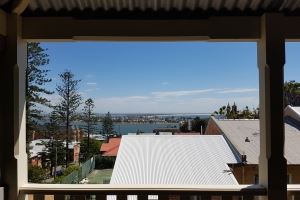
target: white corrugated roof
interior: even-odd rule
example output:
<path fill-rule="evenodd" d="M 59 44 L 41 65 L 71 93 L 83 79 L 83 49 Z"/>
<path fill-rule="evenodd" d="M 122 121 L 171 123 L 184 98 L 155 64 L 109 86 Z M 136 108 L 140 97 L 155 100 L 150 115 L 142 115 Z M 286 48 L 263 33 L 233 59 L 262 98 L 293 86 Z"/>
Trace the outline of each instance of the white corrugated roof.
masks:
<path fill-rule="evenodd" d="M 216 122 L 218 126 L 240 154 L 245 154 L 247 157 L 247 164 L 258 164 L 259 155 L 260 147 L 260 139 L 259 120 L 218 120 L 213 118 Z M 300 131 L 298 128 L 286 123 L 285 124 L 285 155 L 288 164 L 300 164 Z M 249 137 L 250 142 L 245 142 L 246 137 Z"/>
<path fill-rule="evenodd" d="M 300 117 L 300 107 L 292 107 L 297 113 Z"/>
<path fill-rule="evenodd" d="M 166 135 L 146 136 L 141 135 L 137 136 L 122 136 L 121 143 L 110 183 L 113 184 L 212 184 L 225 185 L 238 184 L 235 178 L 228 167 L 227 163 L 236 163 L 238 162 L 222 135 L 193 135 L 185 136 L 181 135 L 175 136 Z"/>
<path fill-rule="evenodd" d="M 49 142 L 49 139 L 36 139 L 38 140 L 34 140 L 29 143 L 30 150 L 29 148 L 30 156 L 31 158 L 40 155 L 38 154 L 46 151 L 45 147 L 45 143 Z"/>
<path fill-rule="evenodd" d="M 284 116 L 287 117 L 293 118 L 293 120 L 295 120 L 299 122 L 300 124 L 300 107 L 294 107 L 289 105 L 285 108 L 284 112 Z"/>

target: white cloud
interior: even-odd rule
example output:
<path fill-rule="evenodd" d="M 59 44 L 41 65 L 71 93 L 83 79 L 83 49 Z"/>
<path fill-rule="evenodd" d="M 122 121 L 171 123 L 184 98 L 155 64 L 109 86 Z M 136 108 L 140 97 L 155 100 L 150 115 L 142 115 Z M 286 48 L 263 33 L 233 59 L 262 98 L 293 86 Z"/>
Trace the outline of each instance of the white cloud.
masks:
<path fill-rule="evenodd" d="M 87 74 L 86 73 L 85 78 L 93 78 L 95 76 L 92 74 Z"/>
<path fill-rule="evenodd" d="M 187 96 L 192 95 L 203 93 L 212 92 L 219 90 L 217 89 L 203 89 L 199 90 L 189 90 L 173 91 L 165 91 L 161 92 L 157 91 L 158 92 L 152 92 L 151 94 L 155 96 L 156 98 L 173 97 Z"/>
<path fill-rule="evenodd" d="M 92 86 L 97 85 L 97 83 L 95 82 L 88 82 L 85 84 Z"/>
<path fill-rule="evenodd" d="M 250 108 L 258 106 L 258 93 L 255 93 L 258 89 L 246 88 L 229 88 L 225 89 L 207 88 L 208 89 L 190 90 L 168 91 L 161 91 L 151 92 L 146 95 L 118 96 L 112 97 L 102 97 L 94 98 L 96 108 L 96 112 L 106 112 L 108 111 L 116 113 L 139 113 L 143 112 L 156 113 L 176 113 L 195 112 L 210 113 L 216 110 L 221 106 L 230 103 L 236 102 L 239 108 L 244 108 L 247 104 Z M 90 93 L 97 94 L 97 87 L 86 88 L 87 91 L 81 91 L 80 94 L 85 98 L 89 97 Z M 60 98 L 58 94 L 47 95 L 47 96 L 53 104 L 59 102 Z M 243 93 L 243 97 L 242 95 L 238 93 Z"/>
<path fill-rule="evenodd" d="M 102 98 L 96 99 L 95 102 L 97 112 L 106 112 L 108 111 L 116 113 L 184 113 L 188 112 L 193 113 L 211 113 L 219 108 L 220 106 L 225 105 L 229 102 L 236 102 L 239 108 L 244 108 L 247 104 L 250 108 L 258 106 L 258 97 L 253 96 L 245 97 L 236 97 L 224 98 L 226 97 L 218 98 L 197 98 L 179 99 L 175 99 L 169 98 L 162 101 L 156 101 L 152 97 L 136 96 L 137 97 L 131 96 L 133 97 L 126 97 Z"/>
<path fill-rule="evenodd" d="M 254 92 L 258 92 L 258 89 L 254 88 L 239 88 L 235 89 L 226 89 L 222 91 L 217 92 L 221 94 L 234 93 L 243 93 Z"/>

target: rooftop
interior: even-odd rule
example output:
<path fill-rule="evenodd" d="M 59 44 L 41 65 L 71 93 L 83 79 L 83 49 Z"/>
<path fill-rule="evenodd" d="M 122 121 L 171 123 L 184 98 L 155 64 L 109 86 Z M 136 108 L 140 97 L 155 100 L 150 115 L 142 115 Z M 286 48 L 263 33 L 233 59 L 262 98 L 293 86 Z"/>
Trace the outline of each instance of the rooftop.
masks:
<path fill-rule="evenodd" d="M 123 136 L 110 183 L 113 184 L 204 184 L 233 185 L 238 184 L 235 178 L 228 167 L 227 163 L 238 163 L 238 161 L 224 139 L 221 135 L 201 135 L 196 136 L 170 135 L 161 135 L 151 136 L 141 135 L 135 136 L 131 135 Z"/>
<path fill-rule="evenodd" d="M 105 156 L 117 156 L 118 151 L 121 140 L 121 138 L 109 138 L 109 139 L 108 143 L 103 143 L 100 148 L 100 152 L 102 152 L 102 155 Z"/>
<path fill-rule="evenodd" d="M 287 106 L 284 111 L 284 115 L 289 118 L 290 119 L 288 119 L 290 123 L 296 123 L 295 125 L 299 124 L 298 125 L 300 126 L 300 107 Z"/>
<path fill-rule="evenodd" d="M 260 145 L 260 141 L 259 120 L 245 120 L 241 119 L 235 120 L 219 120 L 213 117 L 211 119 L 215 121 L 217 125 L 222 131 L 225 137 L 229 140 L 233 147 L 240 155 L 245 154 L 247 157 L 247 164 L 258 164 Z M 300 164 L 300 129 L 285 122 L 285 156 L 287 160 L 287 164 Z M 246 142 L 246 138 L 250 139 Z"/>

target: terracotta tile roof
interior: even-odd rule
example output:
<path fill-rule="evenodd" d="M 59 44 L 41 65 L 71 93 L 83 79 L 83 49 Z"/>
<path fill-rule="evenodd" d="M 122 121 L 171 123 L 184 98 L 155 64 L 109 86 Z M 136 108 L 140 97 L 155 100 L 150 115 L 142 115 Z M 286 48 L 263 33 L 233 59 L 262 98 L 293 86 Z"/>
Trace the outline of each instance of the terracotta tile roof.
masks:
<path fill-rule="evenodd" d="M 100 152 L 101 152 L 103 156 L 117 156 L 118 151 L 121 140 L 121 138 L 110 138 L 108 143 L 104 143 L 101 145 Z"/>
<path fill-rule="evenodd" d="M 116 157 L 118 153 L 119 147 L 120 146 L 117 146 L 103 153 L 102 156 L 112 156 Z"/>

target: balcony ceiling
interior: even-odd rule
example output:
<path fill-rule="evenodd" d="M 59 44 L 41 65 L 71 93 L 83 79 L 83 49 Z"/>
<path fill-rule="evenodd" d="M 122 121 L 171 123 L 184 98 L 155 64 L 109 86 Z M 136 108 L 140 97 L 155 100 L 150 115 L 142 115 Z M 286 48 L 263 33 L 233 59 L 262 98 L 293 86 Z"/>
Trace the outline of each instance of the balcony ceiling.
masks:
<path fill-rule="evenodd" d="M 213 15 L 260 15 L 267 11 L 278 12 L 282 12 L 289 15 L 300 15 L 300 0 L 29 0 L 29 3 L 23 15 L 28 16 L 68 16 L 97 17 L 118 17 L 153 18 L 170 18 L 174 17 L 179 18 L 196 18 L 207 17 Z M 2 4 L 3 9 L 8 10 L 12 7 L 12 0 L 0 0 L 0 5 Z"/>

